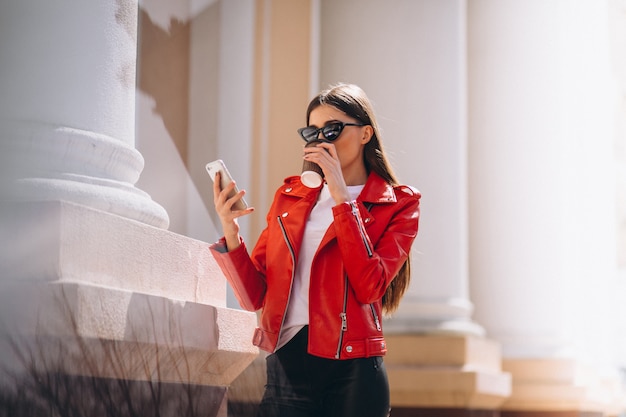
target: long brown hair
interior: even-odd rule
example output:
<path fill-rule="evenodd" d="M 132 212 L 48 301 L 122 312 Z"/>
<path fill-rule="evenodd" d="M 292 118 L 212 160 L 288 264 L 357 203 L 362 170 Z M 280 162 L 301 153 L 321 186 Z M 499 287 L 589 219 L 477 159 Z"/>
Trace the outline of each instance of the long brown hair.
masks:
<path fill-rule="evenodd" d="M 321 92 L 311 100 L 307 109 L 306 117 L 308 126 L 310 113 L 316 108 L 322 105 L 329 105 L 336 108 L 351 117 L 366 125 L 371 125 L 373 129 L 373 134 L 369 142 L 364 146 L 364 161 L 367 172 L 373 171 L 388 183 L 393 186 L 399 185 L 395 175 L 386 157 L 380 137 L 380 131 L 375 116 L 372 104 L 363 90 L 354 84 L 345 84 L 341 83 Z M 397 274 L 388 287 L 382 299 L 383 311 L 387 314 L 391 314 L 397 309 L 401 299 L 409 285 L 410 279 L 410 251 L 409 255 Z"/>

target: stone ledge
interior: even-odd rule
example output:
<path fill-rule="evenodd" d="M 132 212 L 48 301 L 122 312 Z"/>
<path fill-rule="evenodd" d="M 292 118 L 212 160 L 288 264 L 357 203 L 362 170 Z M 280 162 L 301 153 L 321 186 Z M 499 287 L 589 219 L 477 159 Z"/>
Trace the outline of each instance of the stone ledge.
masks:
<path fill-rule="evenodd" d="M 471 336 L 414 335 L 385 335 L 389 352 L 385 359 L 385 363 L 389 365 L 401 364 L 407 366 L 452 366 L 459 367 L 465 370 L 479 370 L 489 372 L 501 372 L 501 354 L 499 344 L 491 340 L 479 337 Z"/>
<path fill-rule="evenodd" d="M 418 369 L 387 367 L 391 390 L 391 401 L 393 406 L 404 407 L 418 407 L 422 408 L 431 407 L 463 408 L 470 409 L 497 409 L 510 394 L 510 375 L 502 373 L 491 373 L 445 369 Z"/>
<path fill-rule="evenodd" d="M 494 341 L 475 336 L 457 335 L 421 335 L 386 335 L 388 351 L 385 361 L 389 376 L 392 407 L 415 410 L 420 409 L 436 408 L 478 410 L 484 411 L 497 409 L 511 393 L 511 378 L 509 373 L 502 372 L 500 346 Z"/>
<path fill-rule="evenodd" d="M 0 202 L 0 321 L 2 334 L 0 360 L 14 368 L 35 366 L 37 370 L 61 372 L 97 377 L 222 386 L 228 385 L 258 356 L 258 349 L 250 344 L 256 323 L 256 314 L 226 308 L 226 280 L 211 254 L 206 243 L 109 213 L 65 201 Z"/>
<path fill-rule="evenodd" d="M 593 369 L 574 359 L 552 358 L 543 359 L 508 359 L 503 361 L 503 368 L 512 374 L 513 379 L 512 396 L 503 404 L 502 411 L 537 412 L 572 412 L 605 415 L 614 415 L 623 413 L 626 402 L 626 393 L 622 392 L 621 384 L 616 376 L 612 378 L 602 377 L 596 374 Z"/>
<path fill-rule="evenodd" d="M 0 286 L 0 315 L 3 319 L 4 346 L 0 354 L 0 362 L 19 370 L 24 367 L 34 369 L 105 378 L 170 382 L 220 386 L 227 386 L 258 356 L 258 350 L 251 343 L 256 316 L 249 312 L 188 302 L 180 302 L 160 297 L 74 283 L 47 284 L 38 283 Z"/>
<path fill-rule="evenodd" d="M 226 282 L 206 243 L 122 217 L 77 204 L 64 201 L 35 201 L 15 203 L 0 203 L 0 263 L 0 281 L 80 282 L 185 301 L 189 301 L 222 307 L 226 307 Z"/>

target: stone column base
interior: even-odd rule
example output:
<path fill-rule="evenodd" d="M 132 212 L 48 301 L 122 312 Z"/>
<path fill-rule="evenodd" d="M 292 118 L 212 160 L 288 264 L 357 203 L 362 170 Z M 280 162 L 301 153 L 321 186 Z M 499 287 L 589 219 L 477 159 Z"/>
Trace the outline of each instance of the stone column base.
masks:
<path fill-rule="evenodd" d="M 471 336 L 409 335 L 387 335 L 388 351 L 385 361 L 389 375 L 393 415 L 427 415 L 431 416 L 474 415 L 492 415 L 510 395 L 511 384 L 510 375 L 502 371 L 500 365 L 500 347 L 494 342 L 483 338 Z"/>
<path fill-rule="evenodd" d="M 503 369 L 511 373 L 513 380 L 512 393 L 509 399 L 502 405 L 502 415 L 506 417 L 576 417 L 580 416 L 591 417 L 618 415 L 624 412 L 626 403 L 626 395 L 623 391 L 620 383 L 616 378 L 610 379 L 602 378 L 591 369 L 586 367 L 578 361 L 570 359 L 508 359 L 503 361 Z"/>
<path fill-rule="evenodd" d="M 386 335 L 388 350 L 385 360 L 390 382 L 392 413 L 393 417 L 415 416 L 434 417 L 499 417 L 499 408 L 511 393 L 511 376 L 501 370 L 499 346 L 495 342 L 472 336 L 442 336 Z M 265 362 L 263 352 L 234 382 L 229 393 L 230 408 L 233 416 L 242 416 L 253 415 L 262 396 L 265 379 Z"/>
<path fill-rule="evenodd" d="M 226 417 L 226 389 L 259 353 L 251 342 L 257 319 L 255 313 L 226 308 L 226 282 L 205 243 L 122 217 L 76 204 L 59 201 L 0 203 L 0 368 L 0 415 L 18 415 L 19 407 L 33 405 L 21 415 L 39 415 L 37 409 L 57 409 L 59 415 L 65 415 L 59 406 L 79 407 L 85 417 L 107 415 L 197 415 Z M 205 404 L 199 413 L 193 413 L 183 407 Z M 127 410 L 112 414 L 111 407 Z M 146 411 L 134 414 L 127 407 Z"/>
<path fill-rule="evenodd" d="M 21 284 L 0 286 L 0 373 L 18 374 L 25 371 L 32 374 L 52 372 L 101 378 L 216 386 L 227 386 L 257 357 L 258 351 L 251 343 L 250 330 L 256 323 L 256 317 L 243 311 L 189 302 L 179 302 L 165 298 L 75 283 L 51 284 Z"/>

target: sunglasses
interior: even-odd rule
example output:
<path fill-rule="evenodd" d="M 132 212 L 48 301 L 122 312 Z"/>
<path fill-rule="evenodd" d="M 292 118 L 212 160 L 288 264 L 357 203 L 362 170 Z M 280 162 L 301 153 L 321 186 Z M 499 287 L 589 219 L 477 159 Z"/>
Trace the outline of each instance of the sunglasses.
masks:
<path fill-rule="evenodd" d="M 343 131 L 344 127 L 349 126 L 365 126 L 365 124 L 352 123 L 338 122 L 334 122 L 326 125 L 321 128 L 317 128 L 312 126 L 308 126 L 303 128 L 298 129 L 298 132 L 305 141 L 308 142 L 318 139 L 319 133 L 321 132 L 325 140 L 331 142 L 337 139 Z"/>

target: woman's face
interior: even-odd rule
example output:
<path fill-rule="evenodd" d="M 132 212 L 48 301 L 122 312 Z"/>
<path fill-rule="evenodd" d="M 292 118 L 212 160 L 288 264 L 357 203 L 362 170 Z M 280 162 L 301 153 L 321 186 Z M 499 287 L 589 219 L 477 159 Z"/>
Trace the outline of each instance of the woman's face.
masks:
<path fill-rule="evenodd" d="M 367 125 L 365 126 L 345 126 L 338 138 L 331 142 L 335 146 L 340 163 L 343 170 L 353 167 L 357 167 L 361 168 L 364 164 L 363 159 L 363 149 L 365 145 L 371 138 L 373 131 L 371 126 Z M 321 105 L 311 111 L 309 118 L 309 126 L 314 126 L 320 128 L 332 122 L 361 123 L 359 121 L 349 116 L 341 110 L 329 105 Z"/>

